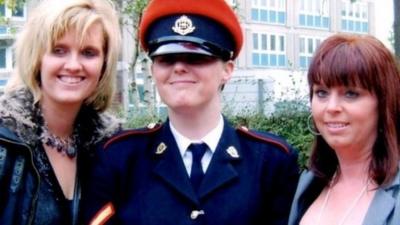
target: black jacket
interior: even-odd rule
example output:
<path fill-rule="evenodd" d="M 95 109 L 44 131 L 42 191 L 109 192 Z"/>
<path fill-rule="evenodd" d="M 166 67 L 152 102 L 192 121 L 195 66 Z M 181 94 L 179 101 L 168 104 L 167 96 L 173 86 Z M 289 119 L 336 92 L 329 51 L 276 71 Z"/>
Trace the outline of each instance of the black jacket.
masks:
<path fill-rule="evenodd" d="M 84 194 L 80 192 L 80 188 L 76 188 L 75 202 L 66 200 L 59 186 L 41 143 L 40 136 L 42 120 L 37 104 L 33 103 L 32 95 L 25 89 L 21 89 L 8 93 L 0 97 L 0 225 L 52 225 L 77 224 L 79 207 L 79 195 Z M 96 142 L 120 129 L 120 123 L 114 118 L 106 114 L 101 114 L 85 105 L 79 113 L 75 124 L 78 128 L 78 150 L 77 181 L 83 181 L 77 187 L 84 185 L 87 168 L 90 164 L 94 153 L 93 149 Z"/>

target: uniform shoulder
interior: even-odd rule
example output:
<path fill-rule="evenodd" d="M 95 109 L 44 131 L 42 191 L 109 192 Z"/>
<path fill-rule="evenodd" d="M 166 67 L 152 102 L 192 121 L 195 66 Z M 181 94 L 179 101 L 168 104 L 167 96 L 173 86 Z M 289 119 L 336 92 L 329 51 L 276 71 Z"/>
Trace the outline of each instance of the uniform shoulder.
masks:
<path fill-rule="evenodd" d="M 132 129 L 124 130 L 118 133 L 113 136 L 108 140 L 104 143 L 103 148 L 106 148 L 112 144 L 117 142 L 122 141 L 129 138 L 139 136 L 139 137 L 142 136 L 150 135 L 159 131 L 162 126 L 162 124 L 157 123 L 152 123 L 145 127 L 136 129 Z"/>
<path fill-rule="evenodd" d="M 236 128 L 238 134 L 254 141 L 256 141 L 269 144 L 274 146 L 286 153 L 290 153 L 292 152 L 292 148 L 282 137 L 266 132 L 262 132 L 248 129 L 247 127 L 241 126 Z"/>

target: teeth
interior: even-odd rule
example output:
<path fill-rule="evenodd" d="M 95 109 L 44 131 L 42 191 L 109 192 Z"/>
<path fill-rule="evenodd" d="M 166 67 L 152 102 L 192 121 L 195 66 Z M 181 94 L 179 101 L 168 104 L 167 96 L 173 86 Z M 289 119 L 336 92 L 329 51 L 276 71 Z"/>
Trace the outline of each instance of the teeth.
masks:
<path fill-rule="evenodd" d="M 346 126 L 346 124 L 344 123 L 328 123 L 327 126 L 333 128 L 341 128 Z"/>
<path fill-rule="evenodd" d="M 60 76 L 60 80 L 67 83 L 73 84 L 81 82 L 83 79 L 82 77 L 72 76 Z"/>

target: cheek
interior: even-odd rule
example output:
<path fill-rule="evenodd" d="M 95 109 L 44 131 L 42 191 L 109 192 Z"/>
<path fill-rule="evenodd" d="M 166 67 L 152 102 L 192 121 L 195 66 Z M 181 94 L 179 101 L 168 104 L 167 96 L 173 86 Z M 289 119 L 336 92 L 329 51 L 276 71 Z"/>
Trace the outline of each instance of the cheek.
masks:
<path fill-rule="evenodd" d="M 321 104 L 319 103 L 314 99 L 312 99 L 311 102 L 311 112 L 314 118 L 315 117 L 319 115 L 317 114 L 319 114 L 321 110 L 320 107 L 321 109 Z"/>

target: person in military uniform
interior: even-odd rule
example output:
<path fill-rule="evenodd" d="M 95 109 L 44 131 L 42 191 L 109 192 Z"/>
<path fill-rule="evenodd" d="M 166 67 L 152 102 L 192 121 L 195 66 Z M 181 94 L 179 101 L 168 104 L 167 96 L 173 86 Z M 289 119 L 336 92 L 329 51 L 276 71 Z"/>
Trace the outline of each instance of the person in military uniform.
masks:
<path fill-rule="evenodd" d="M 286 225 L 299 174 L 296 151 L 282 139 L 272 134 L 253 131 L 243 128 L 234 129 L 222 115 L 220 95 L 222 88 L 231 78 L 234 68 L 234 59 L 238 56 L 243 40 L 242 31 L 235 13 L 224 0 L 152 0 L 144 12 L 139 31 L 141 45 L 152 60 L 151 70 L 159 95 L 168 107 L 168 118 L 163 124 L 141 129 L 124 131 L 107 141 L 99 148 L 98 161 L 92 173 L 90 195 L 86 195 L 85 214 L 89 224 L 179 225 L 189 224 L 220 225 L 248 225 L 263 224 Z"/>

